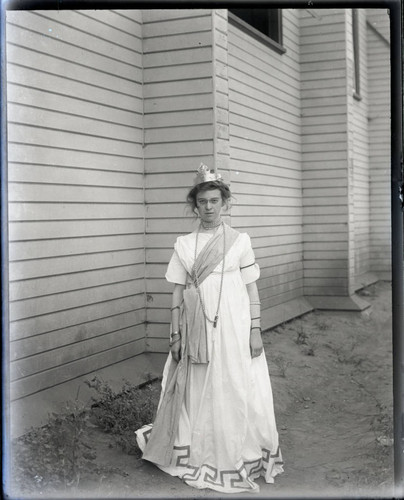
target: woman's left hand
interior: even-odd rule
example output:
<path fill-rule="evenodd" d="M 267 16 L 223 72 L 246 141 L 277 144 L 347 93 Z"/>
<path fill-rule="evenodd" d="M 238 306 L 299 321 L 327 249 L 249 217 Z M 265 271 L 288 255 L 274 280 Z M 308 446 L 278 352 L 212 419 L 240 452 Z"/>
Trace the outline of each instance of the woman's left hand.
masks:
<path fill-rule="evenodd" d="M 257 357 L 262 353 L 263 349 L 263 344 L 261 336 L 261 333 L 259 329 L 252 329 L 250 333 L 250 345 L 251 357 L 253 358 Z"/>

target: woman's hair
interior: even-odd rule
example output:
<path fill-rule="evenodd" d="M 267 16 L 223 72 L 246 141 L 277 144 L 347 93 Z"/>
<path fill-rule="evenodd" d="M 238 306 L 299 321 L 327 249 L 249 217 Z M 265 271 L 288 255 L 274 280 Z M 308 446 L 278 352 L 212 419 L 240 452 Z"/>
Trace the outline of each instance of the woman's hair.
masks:
<path fill-rule="evenodd" d="M 202 183 L 198 184 L 192 188 L 189 192 L 187 196 L 187 202 L 193 212 L 197 206 L 197 197 L 199 193 L 210 190 L 218 189 L 220 190 L 223 203 L 228 209 L 230 201 L 232 196 L 230 189 L 228 185 L 221 181 L 209 181 Z"/>

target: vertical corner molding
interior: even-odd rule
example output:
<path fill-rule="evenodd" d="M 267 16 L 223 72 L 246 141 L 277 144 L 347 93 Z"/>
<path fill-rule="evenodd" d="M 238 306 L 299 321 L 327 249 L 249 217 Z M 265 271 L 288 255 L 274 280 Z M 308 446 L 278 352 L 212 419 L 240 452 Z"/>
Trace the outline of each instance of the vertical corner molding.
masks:
<path fill-rule="evenodd" d="M 140 11 L 141 33 L 141 55 L 142 77 L 141 87 L 142 109 L 142 150 L 143 172 L 142 178 L 143 196 L 143 257 L 144 261 L 143 266 L 144 296 L 144 309 L 145 313 L 144 320 L 144 347 L 143 351 L 146 351 L 148 334 L 149 330 L 148 325 L 148 317 L 149 311 L 147 299 L 148 289 L 148 283 L 146 269 L 147 262 L 146 255 L 146 244 L 147 222 L 146 191 L 146 173 L 145 150 L 145 76 L 145 62 L 144 39 L 144 19 L 143 10 Z"/>
<path fill-rule="evenodd" d="M 227 9 L 212 9 L 212 82 L 213 104 L 213 156 L 215 168 L 217 168 L 227 183 L 231 184 L 230 148 L 229 135 L 229 89 L 228 66 L 228 13 Z"/>

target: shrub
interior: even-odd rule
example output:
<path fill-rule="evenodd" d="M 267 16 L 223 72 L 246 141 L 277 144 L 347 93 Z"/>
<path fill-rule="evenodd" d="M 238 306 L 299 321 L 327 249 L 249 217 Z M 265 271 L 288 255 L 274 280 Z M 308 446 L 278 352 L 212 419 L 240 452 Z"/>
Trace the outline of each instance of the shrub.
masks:
<path fill-rule="evenodd" d="M 85 382 L 88 386 L 96 391 L 97 397 L 92 398 L 94 402 L 91 407 L 91 414 L 93 422 L 106 432 L 113 433 L 116 437 L 116 442 L 127 454 L 138 454 L 139 452 L 135 437 L 135 431 L 144 425 L 153 422 L 158 402 L 158 396 L 160 391 L 159 384 L 153 384 L 151 381 L 141 387 L 137 387 L 126 381 L 125 382 L 120 392 L 115 392 L 108 383 L 103 381 L 96 376 L 90 381 Z"/>
<path fill-rule="evenodd" d="M 49 416 L 48 423 L 43 427 L 32 429 L 26 434 L 12 441 L 12 463 L 13 477 L 19 488 L 41 490 L 48 487 L 68 487 L 79 484 L 81 475 L 92 468 L 96 454 L 94 450 L 86 440 L 84 434 L 88 418 L 88 413 L 83 405 L 76 401 L 72 403 L 66 403 L 62 413 L 53 413 Z"/>

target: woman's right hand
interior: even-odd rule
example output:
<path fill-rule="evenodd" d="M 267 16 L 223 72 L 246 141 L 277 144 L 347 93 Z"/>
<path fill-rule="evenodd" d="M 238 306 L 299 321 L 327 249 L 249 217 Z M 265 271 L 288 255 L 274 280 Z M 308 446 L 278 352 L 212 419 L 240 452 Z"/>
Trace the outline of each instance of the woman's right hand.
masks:
<path fill-rule="evenodd" d="M 170 348 L 170 350 L 172 357 L 177 363 L 180 361 L 181 357 L 181 337 L 176 335 L 173 339 L 172 344 Z"/>

